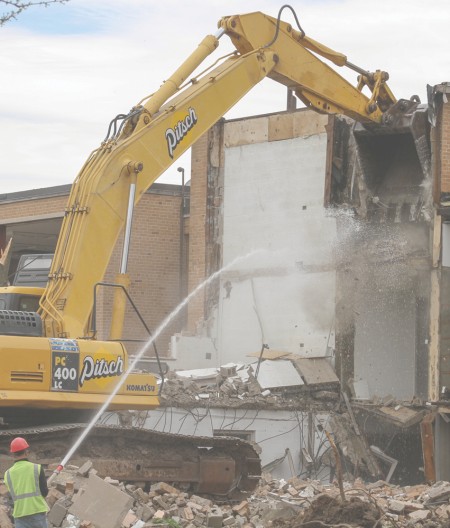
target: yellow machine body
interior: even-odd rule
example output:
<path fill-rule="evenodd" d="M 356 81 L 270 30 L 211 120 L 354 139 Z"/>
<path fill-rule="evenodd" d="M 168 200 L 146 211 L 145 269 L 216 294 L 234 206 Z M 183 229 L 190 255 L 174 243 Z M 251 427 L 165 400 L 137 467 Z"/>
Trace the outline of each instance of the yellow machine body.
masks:
<path fill-rule="evenodd" d="M 63 407 L 67 409 L 90 409 L 101 406 L 105 401 L 105 396 L 112 393 L 128 369 L 128 359 L 127 354 L 121 343 L 70 339 L 14 336 L 2 336 L 2 368 L 0 372 L 0 407 L 25 407 L 44 409 L 54 409 Z M 130 373 L 107 408 L 111 410 L 134 409 L 138 410 L 156 408 L 159 402 L 156 378 L 148 374 Z"/>

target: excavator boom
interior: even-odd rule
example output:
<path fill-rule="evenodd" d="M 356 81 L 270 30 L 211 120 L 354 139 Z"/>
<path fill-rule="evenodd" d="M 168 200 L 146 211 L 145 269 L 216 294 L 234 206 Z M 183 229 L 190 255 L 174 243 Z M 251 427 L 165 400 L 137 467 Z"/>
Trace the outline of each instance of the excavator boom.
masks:
<path fill-rule="evenodd" d="M 58 242 L 47 288 L 41 300 L 41 310 L 46 335 L 72 338 L 89 336 L 88 324 L 92 309 L 94 285 L 102 280 L 112 252 L 126 219 L 128 208 L 123 196 L 128 196 L 131 182 L 136 181 L 135 205 L 156 179 L 183 153 L 250 90 L 266 76 L 291 88 L 300 99 L 317 111 L 329 113 L 342 113 L 364 124 L 381 124 L 384 111 L 396 102 L 386 84 L 387 74 L 380 72 L 365 75 L 367 83 L 374 91 L 369 98 L 321 60 L 310 49 L 345 65 L 345 57 L 307 38 L 288 24 L 258 12 L 223 18 L 219 23 L 219 33 L 205 37 L 197 49 L 162 86 L 157 92 L 134 107 L 121 124 L 113 123 L 119 131 L 107 138 L 90 157 L 74 182 Z M 225 32 L 230 38 L 238 51 L 220 65 L 193 79 L 183 91 L 179 89 L 194 71 L 218 45 L 219 39 Z M 86 255 L 95 255 L 95 267 Z"/>

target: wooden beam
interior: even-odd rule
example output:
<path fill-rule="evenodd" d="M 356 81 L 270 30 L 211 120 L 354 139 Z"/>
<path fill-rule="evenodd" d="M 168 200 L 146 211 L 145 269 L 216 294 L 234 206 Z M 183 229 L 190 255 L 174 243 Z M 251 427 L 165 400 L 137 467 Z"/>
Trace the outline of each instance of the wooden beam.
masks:
<path fill-rule="evenodd" d="M 424 466 L 424 474 L 426 482 L 436 482 L 435 454 L 434 451 L 434 436 L 433 425 L 435 418 L 435 413 L 430 413 L 425 416 L 420 425 L 421 431 L 422 450 Z"/>

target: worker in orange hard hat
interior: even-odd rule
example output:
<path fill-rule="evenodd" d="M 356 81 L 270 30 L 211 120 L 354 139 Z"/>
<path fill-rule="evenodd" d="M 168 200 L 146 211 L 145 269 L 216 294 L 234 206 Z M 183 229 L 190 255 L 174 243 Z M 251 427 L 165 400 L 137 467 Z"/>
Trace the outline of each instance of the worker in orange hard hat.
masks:
<path fill-rule="evenodd" d="M 48 486 L 42 466 L 28 461 L 28 451 L 29 445 L 24 438 L 18 437 L 12 440 L 10 446 L 10 451 L 14 460 L 13 466 L 7 470 L 4 476 L 4 481 L 14 503 L 13 515 L 15 524 L 15 528 L 48 528 L 46 516 L 48 508 L 45 498 L 48 493 Z"/>

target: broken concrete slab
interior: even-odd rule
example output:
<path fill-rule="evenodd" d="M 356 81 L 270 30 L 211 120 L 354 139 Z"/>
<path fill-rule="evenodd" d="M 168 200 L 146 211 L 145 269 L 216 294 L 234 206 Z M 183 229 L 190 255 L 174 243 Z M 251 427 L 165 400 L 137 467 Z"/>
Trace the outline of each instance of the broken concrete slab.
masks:
<path fill-rule="evenodd" d="M 77 471 L 77 475 L 84 477 L 87 477 L 89 473 L 93 466 L 93 464 L 91 460 L 87 460 Z"/>
<path fill-rule="evenodd" d="M 438 503 L 440 502 L 447 501 L 450 496 L 450 484 L 445 482 L 440 482 L 442 483 L 437 483 L 428 490 L 427 489 L 427 494 L 428 498 L 426 504 Z"/>
<path fill-rule="evenodd" d="M 81 493 L 74 497 L 74 503 L 69 507 L 69 512 L 82 520 L 89 520 L 98 528 L 121 528 L 122 521 L 132 506 L 133 502 L 133 498 L 123 492 L 119 489 L 109 484 L 102 479 L 95 475 L 90 474 L 87 483 L 86 489 Z"/>
<path fill-rule="evenodd" d="M 55 502 L 48 514 L 48 519 L 51 524 L 56 527 L 61 526 L 68 512 L 68 510 L 73 501 L 66 497 L 62 497 Z"/>
<path fill-rule="evenodd" d="M 426 519 L 430 517 L 431 513 L 429 510 L 417 510 L 408 514 L 408 517 L 411 521 L 415 523 L 426 520 Z"/>
<path fill-rule="evenodd" d="M 290 360 L 278 360 L 274 361 L 270 360 L 266 360 L 260 364 L 257 380 L 262 390 L 267 389 L 295 387 L 305 385 L 299 373 Z"/>
<path fill-rule="evenodd" d="M 293 356 L 288 356 L 300 373 L 304 381 L 307 385 L 326 384 L 330 383 L 333 384 L 339 384 L 339 380 L 328 360 L 325 358 L 302 358 Z"/>
<path fill-rule="evenodd" d="M 397 423 L 403 427 L 410 427 L 413 425 L 419 423 L 423 419 L 425 412 L 421 410 L 419 411 L 400 405 L 394 407 L 388 406 L 382 406 L 376 411 L 385 417 L 385 418 Z"/>

